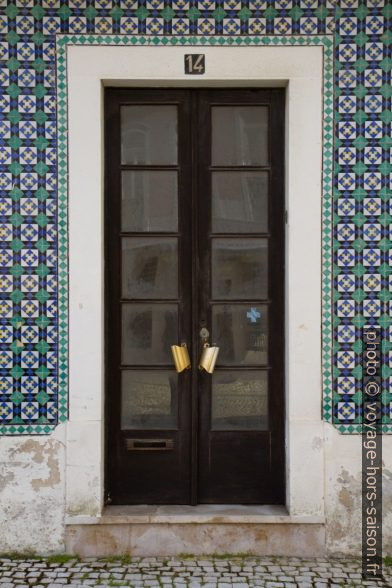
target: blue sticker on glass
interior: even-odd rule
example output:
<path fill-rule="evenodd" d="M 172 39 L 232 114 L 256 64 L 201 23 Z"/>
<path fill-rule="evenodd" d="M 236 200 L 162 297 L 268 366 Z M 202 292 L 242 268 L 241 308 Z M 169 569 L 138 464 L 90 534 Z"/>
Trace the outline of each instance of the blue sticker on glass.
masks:
<path fill-rule="evenodd" d="M 252 323 L 256 323 L 261 316 L 261 313 L 255 308 L 251 308 L 247 313 L 247 317 L 250 321 Z"/>

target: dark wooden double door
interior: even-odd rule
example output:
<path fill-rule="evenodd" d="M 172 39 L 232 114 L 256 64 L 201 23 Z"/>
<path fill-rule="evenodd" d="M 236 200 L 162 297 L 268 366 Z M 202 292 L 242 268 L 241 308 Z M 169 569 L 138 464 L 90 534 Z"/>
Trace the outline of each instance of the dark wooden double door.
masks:
<path fill-rule="evenodd" d="M 283 253 L 284 217 L 283 176 L 284 94 L 283 90 L 232 90 L 106 89 L 105 94 L 105 167 L 106 171 L 105 242 L 106 302 L 106 489 L 109 502 L 116 504 L 280 504 L 284 503 L 284 360 L 283 325 L 284 257 Z M 213 375 L 197 368 L 207 331 L 210 344 L 221 348 Z M 174 368 L 171 346 L 187 343 L 192 367 L 178 374 Z"/>

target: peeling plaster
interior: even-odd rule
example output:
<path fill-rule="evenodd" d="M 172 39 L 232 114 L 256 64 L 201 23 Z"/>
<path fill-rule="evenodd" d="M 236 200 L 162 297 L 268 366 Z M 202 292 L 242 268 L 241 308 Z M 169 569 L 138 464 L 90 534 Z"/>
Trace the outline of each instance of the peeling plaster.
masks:
<path fill-rule="evenodd" d="M 42 442 L 32 439 L 28 439 L 12 452 L 14 454 L 28 453 L 32 454 L 32 461 L 38 464 L 46 463 L 49 471 L 48 474 L 45 478 L 33 478 L 31 481 L 31 485 L 34 491 L 38 491 L 42 488 L 48 487 L 50 488 L 59 484 L 61 476 L 60 475 L 59 463 L 56 455 L 58 448 L 57 443 L 51 440 L 44 444 Z"/>
<path fill-rule="evenodd" d="M 36 463 L 42 463 L 44 459 L 43 453 L 44 449 L 44 446 L 42 442 L 37 440 L 32 439 L 28 439 L 23 443 L 12 451 L 10 453 L 11 457 L 15 454 L 30 453 L 32 454 L 32 460 Z"/>
<path fill-rule="evenodd" d="M 39 553 L 44 555 L 64 551 L 65 457 L 65 446 L 64 442 L 65 426 L 59 426 L 51 437 L 34 438 L 28 437 L 5 437 L 1 439 L 0 450 L 0 489 L 1 495 L 0 526 L 7 531 L 0 534 L 0 552 Z"/>
<path fill-rule="evenodd" d="M 339 494 L 339 500 L 342 505 L 346 508 L 350 510 L 352 509 L 353 505 L 353 501 L 350 493 L 346 488 L 342 488 Z"/>
<path fill-rule="evenodd" d="M 55 450 L 51 449 L 49 454 L 47 463 L 49 470 L 49 474 L 47 478 L 43 479 L 33 479 L 31 483 L 34 490 L 37 491 L 41 488 L 46 487 L 53 487 L 60 483 L 60 475 L 59 464 L 58 459 L 55 458 L 53 454 Z"/>

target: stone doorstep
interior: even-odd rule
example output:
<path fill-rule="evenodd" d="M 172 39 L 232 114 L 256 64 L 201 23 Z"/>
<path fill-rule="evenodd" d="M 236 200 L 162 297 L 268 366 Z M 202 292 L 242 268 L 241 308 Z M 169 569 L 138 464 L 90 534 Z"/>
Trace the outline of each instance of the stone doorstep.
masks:
<path fill-rule="evenodd" d="M 199 556 L 220 553 L 242 554 L 247 553 L 258 556 L 268 556 L 321 557 L 325 555 L 325 529 L 323 516 L 297 517 L 288 514 L 283 507 L 259 507 L 207 506 L 201 505 L 196 507 L 182 507 L 112 506 L 105 508 L 101 517 L 67 517 L 65 539 L 66 552 L 84 557 L 104 557 L 127 554 L 144 557 L 155 556 L 173 556 L 185 553 L 194 554 Z"/>
<path fill-rule="evenodd" d="M 177 505 L 156 506 L 152 505 L 133 505 L 129 506 L 108 506 L 103 509 L 102 516 L 92 516 L 76 514 L 68 514 L 65 518 L 65 525 L 79 525 L 136 524 L 230 524 L 234 523 L 245 524 L 325 524 L 325 517 L 321 515 L 290 515 L 285 506 L 279 505 L 248 506 L 238 505 L 199 505 L 195 506 Z"/>

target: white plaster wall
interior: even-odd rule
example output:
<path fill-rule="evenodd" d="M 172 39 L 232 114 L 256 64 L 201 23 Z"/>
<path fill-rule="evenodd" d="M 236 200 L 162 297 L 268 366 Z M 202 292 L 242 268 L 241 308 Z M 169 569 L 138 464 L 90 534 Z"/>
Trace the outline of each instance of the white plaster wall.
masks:
<path fill-rule="evenodd" d="M 331 425 L 325 422 L 324 426 L 325 444 L 325 500 L 327 551 L 333 555 L 349 554 L 361 556 L 361 476 L 362 440 L 360 435 L 342 435 Z M 383 441 L 383 460 L 384 464 L 383 479 L 383 549 L 385 554 L 392 555 L 392 437 L 384 434 Z M 306 489 L 311 492 L 311 487 Z"/>
<path fill-rule="evenodd" d="M 68 438 L 66 511 L 69 516 L 92 516 L 100 514 L 103 504 L 103 400 L 104 396 L 103 359 L 104 338 L 103 331 L 103 95 L 103 85 L 194 87 L 286 86 L 286 207 L 288 211 L 286 242 L 287 269 L 286 276 L 286 385 L 287 507 L 291 517 L 324 517 L 323 443 L 318 443 L 324 434 L 321 413 L 321 331 L 320 316 L 321 294 L 321 204 L 323 47 L 203 47 L 207 63 L 206 74 L 199 78 L 185 76 L 183 69 L 184 47 L 142 47 L 68 46 L 69 178 L 70 306 L 70 418 Z M 303 479 L 311 483 L 312 493 L 303 493 Z"/>
<path fill-rule="evenodd" d="M 0 553 L 25 553 L 50 554 L 64 551 L 65 473 L 65 425 L 61 425 L 49 436 L 0 437 Z"/>

